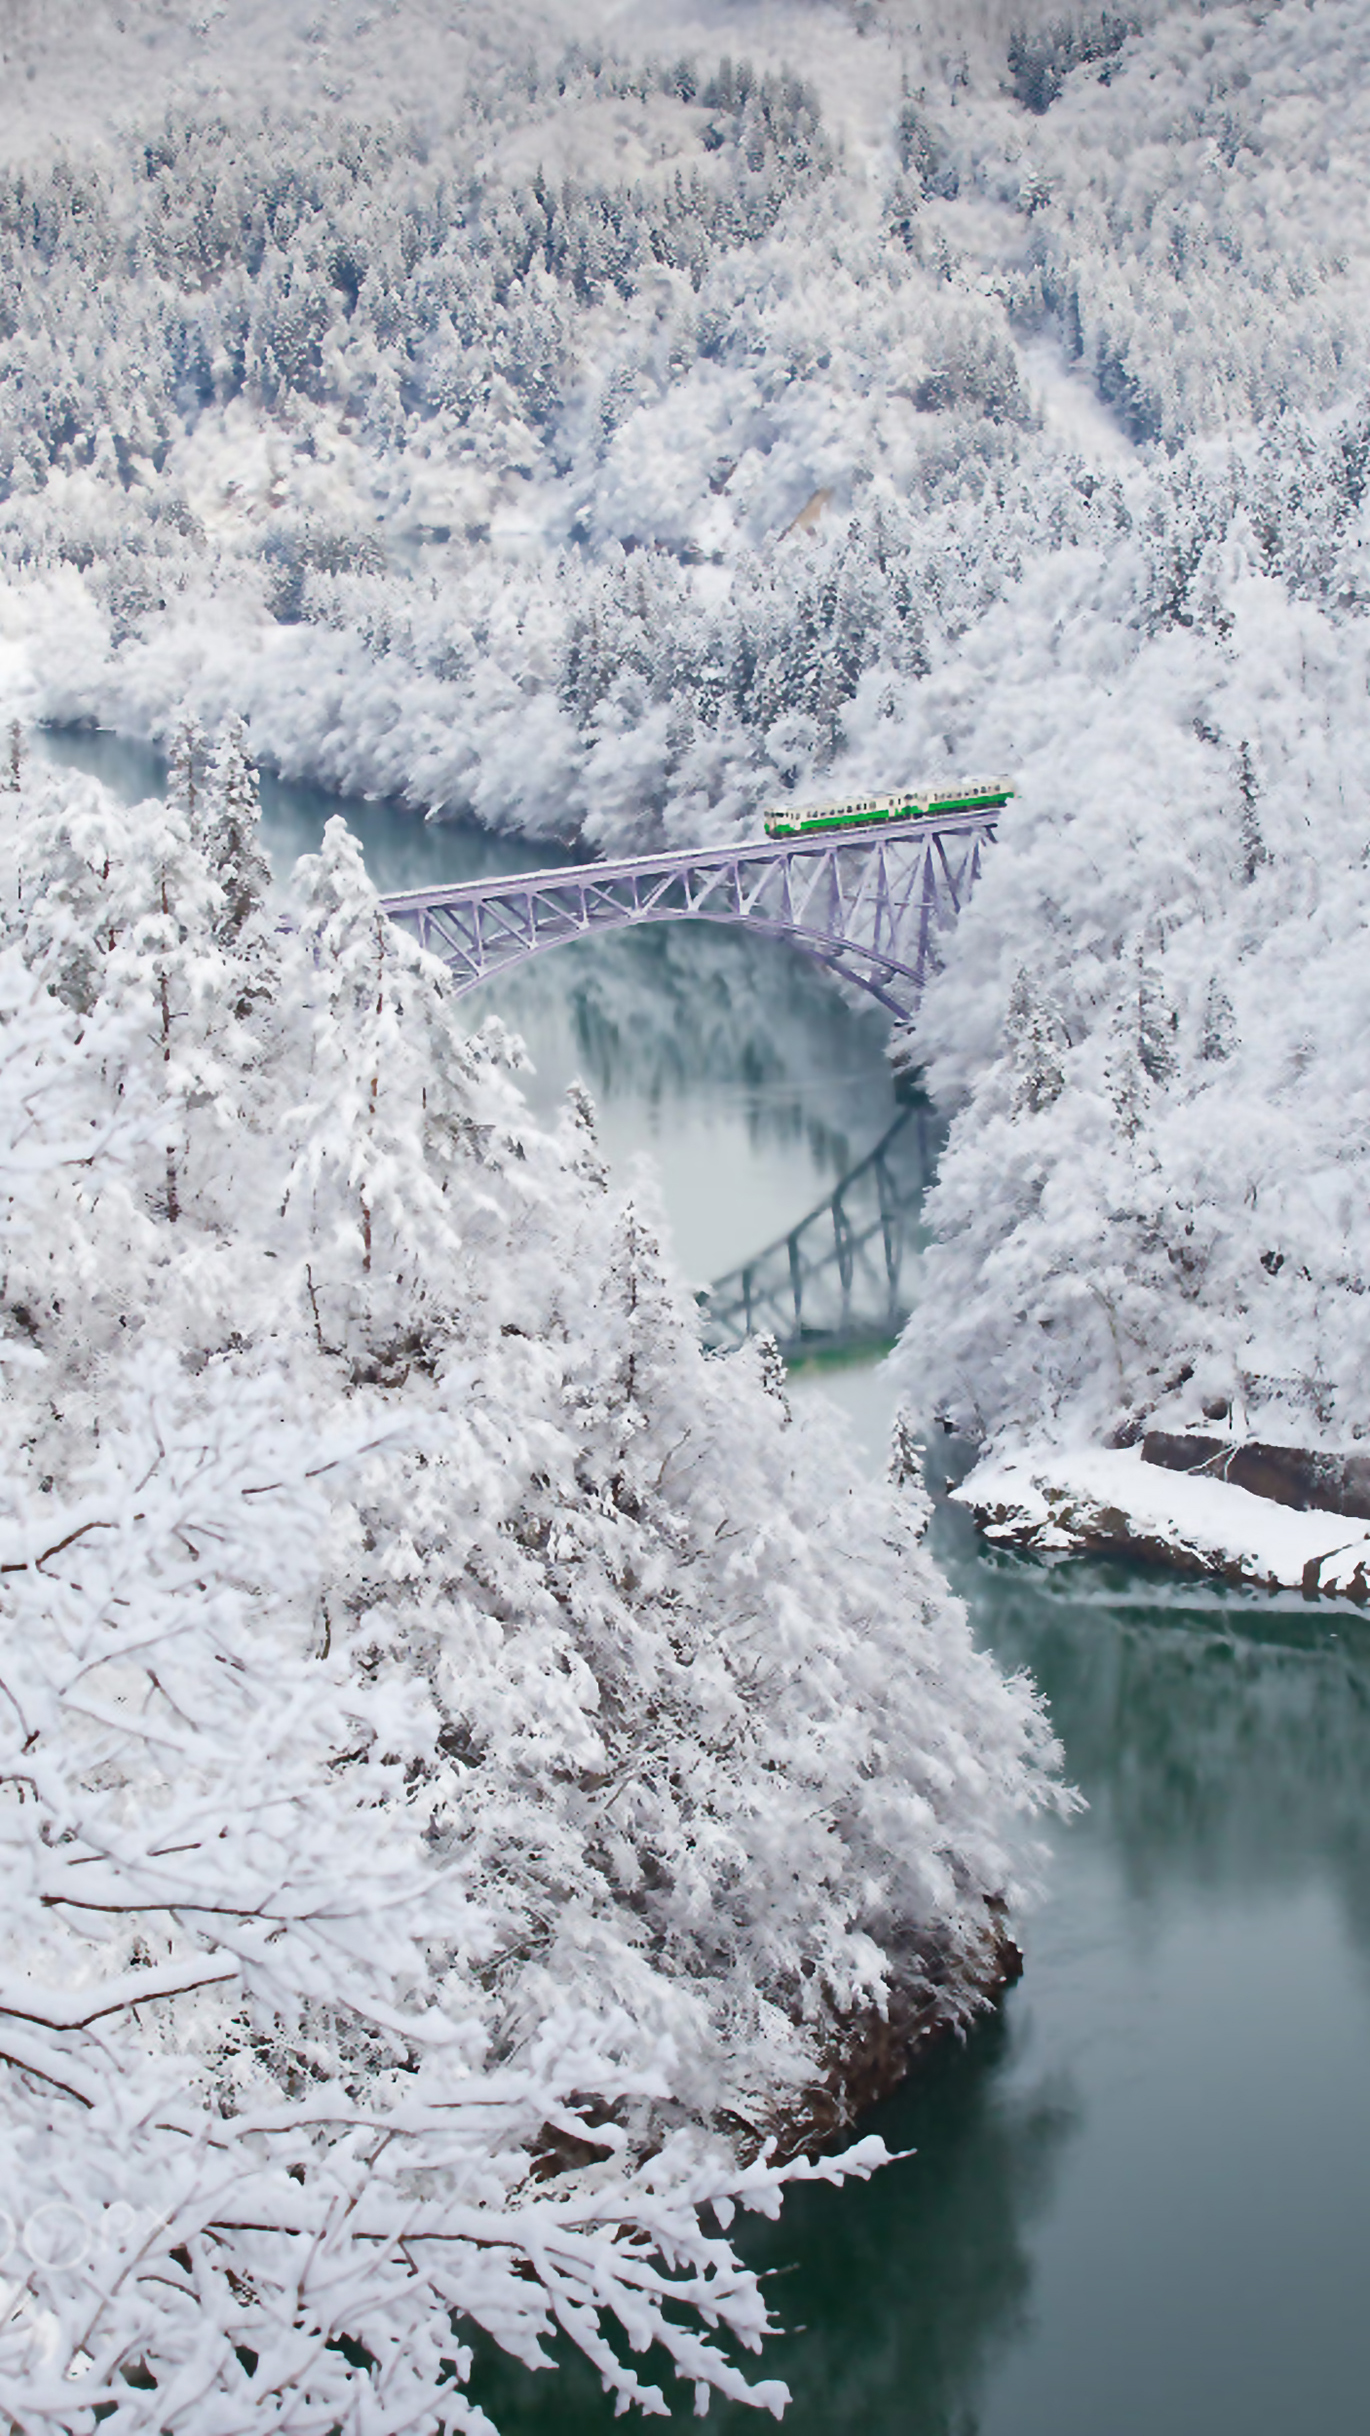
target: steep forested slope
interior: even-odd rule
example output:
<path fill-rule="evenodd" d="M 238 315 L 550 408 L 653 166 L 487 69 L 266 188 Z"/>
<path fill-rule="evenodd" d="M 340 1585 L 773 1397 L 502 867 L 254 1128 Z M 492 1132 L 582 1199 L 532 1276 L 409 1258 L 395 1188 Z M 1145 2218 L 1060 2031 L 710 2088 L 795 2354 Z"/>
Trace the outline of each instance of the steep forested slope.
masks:
<path fill-rule="evenodd" d="M 384 921 L 343 824 L 300 869 L 284 927 L 264 899 L 251 768 L 231 733 L 208 768 L 183 731 L 171 801 L 122 812 L 89 781 L 47 780 L 8 801 L 0 978 L 0 1363 L 4 1367 L 0 1760 L 5 1962 L 0 1987 L 4 2204 L 26 2255 L 0 2342 L 0 2405 L 18 2424 L 59 2430 L 114 2408 L 114 2425 L 214 2424 L 432 2428 L 439 2385 L 465 2382 L 472 2323 L 528 2360 L 555 2321 L 626 2396 L 639 2390 L 612 2341 L 656 2332 L 687 2381 L 741 2393 L 741 2374 L 678 2308 L 754 2346 L 766 2317 L 755 2285 L 697 2221 L 703 2202 L 777 2198 L 764 2137 L 813 2107 L 840 2121 L 845 2050 L 871 2021 L 961 2023 L 985 2000 L 1024 1870 L 1017 1821 L 1052 1798 L 1053 1745 L 1031 1688 L 996 1672 L 921 1547 L 922 1497 L 867 1486 L 825 1426 L 793 1417 L 764 1350 L 710 1363 L 639 1211 L 609 1191 L 581 1096 L 555 1135 L 530 1124 L 498 1028 L 472 1041 L 456 1023 L 443 972 Z M 454 2389 L 446 2425 L 484 2427 Z"/>
<path fill-rule="evenodd" d="M 919 1398 L 988 1431 L 1128 1429 L 1170 1397 L 1283 1408 L 1286 1427 L 1344 1435 L 1364 1425 L 1361 1114 L 1345 1070 L 1362 899 L 1367 325 L 1364 14 L 1352 5 L 962 14 L 919 30 L 907 12 L 734 17 L 754 56 L 726 58 L 667 13 L 616 45 L 571 44 L 550 12 L 429 31 L 445 82 L 419 107 L 424 12 L 406 18 L 389 85 L 335 15 L 279 32 L 299 53 L 267 109 L 246 100 L 228 13 L 201 70 L 140 119 L 133 87 L 108 142 L 15 152 L 0 194 L 1 687 L 8 709 L 167 732 L 177 703 L 250 714 L 256 750 L 340 784 L 614 844 L 732 834 L 773 794 L 982 763 L 1019 772 L 1021 800 L 923 1021 L 920 1049 L 943 1092 L 972 1093 L 932 1215 L 944 1236 L 909 1374 Z"/>
<path fill-rule="evenodd" d="M 1364 26 L 1350 11 L 1174 12 L 1101 94 L 1070 77 L 1037 142 L 1055 205 L 1040 287 L 1134 430 L 1162 441 L 1122 483 L 1113 538 L 1025 568 L 960 666 L 933 674 L 900 741 L 919 762 L 966 704 L 965 750 L 1017 757 L 1023 797 L 919 1031 L 936 1087 L 965 1103 L 929 1214 L 940 1236 L 905 1356 L 909 1381 L 961 1428 L 996 1441 L 1134 1439 L 1149 1418 L 1341 1447 L 1370 1428 L 1367 1280 L 1364 937 L 1370 916 L 1365 503 L 1370 426 L 1362 383 L 1365 214 L 1351 165 L 1364 94 Z"/>

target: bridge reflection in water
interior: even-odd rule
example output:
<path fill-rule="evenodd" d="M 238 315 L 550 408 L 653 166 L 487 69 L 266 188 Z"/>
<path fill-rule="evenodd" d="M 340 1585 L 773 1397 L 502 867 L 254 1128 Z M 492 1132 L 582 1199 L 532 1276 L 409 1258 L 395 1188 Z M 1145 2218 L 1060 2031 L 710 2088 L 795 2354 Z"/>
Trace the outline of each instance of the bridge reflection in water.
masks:
<path fill-rule="evenodd" d="M 701 1293 L 704 1341 L 712 1350 L 732 1350 L 752 1334 L 770 1333 L 789 1362 L 818 1356 L 885 1351 L 908 1318 L 911 1265 L 924 1240 L 919 1214 L 943 1141 L 944 1127 L 929 1103 L 918 1101 L 904 1107 L 872 1152 L 840 1180 L 832 1195 L 783 1236 Z"/>

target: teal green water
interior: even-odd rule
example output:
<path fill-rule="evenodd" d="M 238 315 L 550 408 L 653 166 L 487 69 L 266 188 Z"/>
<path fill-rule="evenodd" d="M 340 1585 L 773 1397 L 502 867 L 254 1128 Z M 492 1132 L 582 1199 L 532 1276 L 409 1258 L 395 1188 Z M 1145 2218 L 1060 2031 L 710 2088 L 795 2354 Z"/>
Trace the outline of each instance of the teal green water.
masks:
<path fill-rule="evenodd" d="M 1089 1814 L 1055 1836 L 1050 1897 L 1026 1930 L 1027 1972 L 997 2018 L 929 2064 L 867 2124 L 913 2155 L 861 2189 L 798 2192 L 778 2225 L 749 2234 L 747 2255 L 777 2272 L 771 2303 L 789 2330 L 766 2360 L 792 2387 L 791 2436 L 1310 2436 L 1366 2426 L 1370 2336 L 1363 2287 L 1370 2250 L 1370 1809 L 1370 1627 L 1350 1615 L 1316 1619 L 1262 1602 L 1189 1597 L 1130 1568 L 1075 1564 L 1050 1571 L 981 1552 L 953 1518 L 943 1520 L 941 1550 L 986 1639 L 1009 1664 L 1029 1664 L 1046 1690 Z M 568 2396 L 492 2371 L 486 2392 L 505 2436 L 587 2436 L 612 2424 L 588 2377 Z M 756 2423 L 752 2414 L 714 2406 L 710 2421 L 731 2432 Z"/>
<path fill-rule="evenodd" d="M 892 2146 L 916 2152 L 862 2188 L 796 2193 L 779 2224 L 745 2229 L 747 2254 L 773 2271 L 772 2307 L 786 2329 L 760 2366 L 791 2383 L 790 2436 L 1353 2436 L 1370 2416 L 1370 1625 L 1354 1611 L 1212 1592 L 1134 1567 L 1077 1562 L 1050 1568 L 986 1549 L 952 1509 L 938 1516 L 938 1546 L 985 1642 L 1042 1683 L 1088 1813 L 1053 1834 L 1048 1897 L 1024 1929 L 1027 1971 L 996 2019 L 925 2067 L 872 2121 Z M 525 1030 L 539 1068 L 531 1089 L 545 1105 L 580 1071 L 600 1103 L 604 1142 L 620 1175 L 646 1152 L 679 1254 L 700 1283 L 784 1231 L 872 1146 L 892 1111 L 879 1033 L 783 949 L 685 926 L 561 951 L 472 1003 Z M 375 806 L 347 807 L 383 886 L 550 858 Z M 483 2361 L 480 2393 L 507 2436 L 588 2436 L 615 2423 L 592 2377 L 572 2371 L 552 2379 Z M 822 1372 L 794 1384 L 844 1404 L 869 1461 L 879 1462 L 891 1398 L 880 1371 Z M 305 788 L 266 790 L 269 835 L 278 860 L 312 845 L 332 802 Z M 156 764 L 100 737 L 49 744 L 137 795 L 157 782 Z M 707 2424 L 732 2433 L 759 2421 L 715 2404 Z"/>

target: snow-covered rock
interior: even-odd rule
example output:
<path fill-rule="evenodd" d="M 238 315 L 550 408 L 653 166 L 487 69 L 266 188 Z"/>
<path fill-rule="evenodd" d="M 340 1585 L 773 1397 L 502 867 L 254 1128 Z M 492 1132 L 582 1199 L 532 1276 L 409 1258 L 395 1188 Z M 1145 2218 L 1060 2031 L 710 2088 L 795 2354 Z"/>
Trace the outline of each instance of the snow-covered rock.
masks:
<path fill-rule="evenodd" d="M 1364 1523 L 1322 1510 L 1298 1511 L 1222 1479 L 1175 1472 L 1144 1462 L 1139 1449 L 1034 1449 L 982 1459 L 951 1493 L 977 1516 L 988 1537 L 1046 1555 L 1085 1550 L 1128 1553 L 1263 1586 L 1370 1601 L 1370 1533 Z"/>

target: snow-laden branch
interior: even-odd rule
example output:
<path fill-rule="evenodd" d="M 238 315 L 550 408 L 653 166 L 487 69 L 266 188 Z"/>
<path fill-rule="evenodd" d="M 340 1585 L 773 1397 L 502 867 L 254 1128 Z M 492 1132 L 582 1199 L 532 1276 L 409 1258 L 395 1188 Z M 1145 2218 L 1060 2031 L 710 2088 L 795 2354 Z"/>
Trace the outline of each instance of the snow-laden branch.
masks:
<path fill-rule="evenodd" d="M 82 2030 L 103 2017 L 127 2011 L 149 2002 L 236 1980 L 239 1967 L 230 1957 L 204 1958 L 201 1962 L 136 1970 L 84 1991 L 64 1993 L 55 1989 L 20 1985 L 0 1978 L 0 2018 L 37 2024 L 53 2030 Z"/>
<path fill-rule="evenodd" d="M 784 2388 L 743 2372 L 770 2325 L 763 2292 L 730 2238 L 737 2208 L 773 2212 L 793 2180 L 874 2171 L 878 2142 L 815 2168 L 776 2165 L 763 2134 L 825 2076 L 844 2022 L 886 2006 L 910 1950 L 954 2020 L 974 2013 L 1008 1898 L 1032 1867 L 1015 1822 L 1052 1799 L 1052 1744 L 1033 1694 L 978 1656 L 907 1515 L 780 1407 L 752 1359 L 710 1364 L 641 1215 L 612 1203 L 574 1136 L 538 1134 L 493 1055 L 455 1030 L 441 971 L 383 923 L 354 845 L 337 824 L 302 877 L 299 927 L 282 933 L 261 914 L 250 765 L 230 737 L 207 788 L 133 822 L 55 797 L 43 817 L 52 895 L 27 876 L 23 952 L 66 998 L 39 994 L 0 956 L 0 1110 L 39 1108 L 45 1142 L 112 1127 L 93 1168 L 38 1167 L 0 1203 L 0 1331 L 33 1351 L 0 1404 L 0 2202 L 20 2232 L 0 2342 L 0 2408 L 34 2436 L 69 2436 L 74 2405 L 123 2436 L 187 2426 L 304 2436 L 482 2427 L 463 2330 L 479 2329 L 530 2369 L 574 2343 L 622 2406 L 660 2416 L 667 2396 L 635 2363 L 652 2349 L 690 2391 L 780 2412 Z M 140 1100 L 158 1121 L 114 1136 L 117 1109 Z"/>

